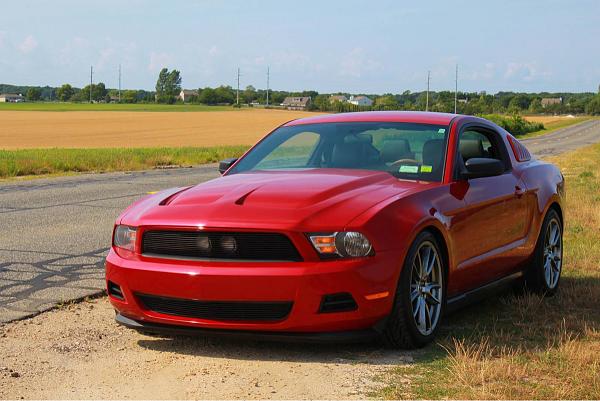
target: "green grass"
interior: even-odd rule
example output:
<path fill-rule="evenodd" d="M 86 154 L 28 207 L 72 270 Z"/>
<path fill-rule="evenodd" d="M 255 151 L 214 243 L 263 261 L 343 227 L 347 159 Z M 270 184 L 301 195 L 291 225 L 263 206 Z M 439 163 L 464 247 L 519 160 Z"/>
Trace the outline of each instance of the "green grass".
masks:
<path fill-rule="evenodd" d="M 0 150 L 0 178 L 64 174 L 84 172 L 130 171 L 148 169 L 164 166 L 189 166 L 216 162 L 224 158 L 240 156 L 249 146 L 220 146 L 203 148 L 191 147 L 169 148 L 129 148 L 85 149 L 64 149 L 56 148 L 48 149 Z"/>
<path fill-rule="evenodd" d="M 584 116 L 582 117 L 578 117 L 566 119 L 559 120 L 547 123 L 544 124 L 544 129 L 529 133 L 519 136 L 519 139 L 525 139 L 547 134 L 563 128 L 571 126 L 588 120 L 595 119 L 591 116 Z"/>
<path fill-rule="evenodd" d="M 559 292 L 551 298 L 517 292 L 503 294 L 448 316 L 436 343 L 413 353 L 415 364 L 397 367 L 390 377 L 381 378 L 388 385 L 378 395 L 383 398 L 456 399 L 600 399 L 600 212 L 600 143 L 580 150 L 555 157 L 551 161 L 559 165 L 566 179 L 567 201 L 564 241 L 565 264 Z"/>
<path fill-rule="evenodd" d="M 172 105 L 162 104 L 137 104 L 95 103 L 91 104 L 87 103 L 70 103 L 48 102 L 26 102 L 22 103 L 0 103 L 0 111 L 48 111 L 55 112 L 78 111 L 132 111 L 155 112 L 196 112 L 219 111 L 231 111 L 238 110 L 230 106 L 211 106 L 195 104 L 176 104 Z"/>

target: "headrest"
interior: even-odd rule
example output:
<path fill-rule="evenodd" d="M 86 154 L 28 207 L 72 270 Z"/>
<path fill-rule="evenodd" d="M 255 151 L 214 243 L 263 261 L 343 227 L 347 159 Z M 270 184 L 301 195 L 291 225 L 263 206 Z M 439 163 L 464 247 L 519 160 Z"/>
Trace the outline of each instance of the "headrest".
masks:
<path fill-rule="evenodd" d="M 402 159 L 411 158 L 415 157 L 414 156 L 411 151 L 409 142 L 405 139 L 392 139 L 383 141 L 381 152 L 381 158 L 383 162 L 393 162 Z"/>
<path fill-rule="evenodd" d="M 462 157 L 465 161 L 471 158 L 478 157 L 484 157 L 484 151 L 482 141 L 481 139 L 461 139 L 459 144 L 460 152 Z"/>
<path fill-rule="evenodd" d="M 425 142 L 423 146 L 423 150 L 422 155 L 423 165 L 427 165 L 432 166 L 433 171 L 437 170 L 441 165 L 444 159 L 444 139 L 432 139 Z"/>

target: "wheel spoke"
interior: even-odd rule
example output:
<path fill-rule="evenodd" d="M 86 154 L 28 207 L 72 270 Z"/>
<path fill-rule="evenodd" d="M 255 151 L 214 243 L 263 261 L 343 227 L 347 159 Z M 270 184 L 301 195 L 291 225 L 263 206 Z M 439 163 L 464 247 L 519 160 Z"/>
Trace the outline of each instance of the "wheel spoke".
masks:
<path fill-rule="evenodd" d="M 427 330 L 425 319 L 426 319 L 425 315 L 426 313 L 426 306 L 425 302 L 422 297 L 421 299 L 420 297 L 420 305 L 418 322 L 417 323 L 420 329 L 425 333 Z"/>
<path fill-rule="evenodd" d="M 545 263 L 544 266 L 544 271 L 546 283 L 549 285 L 547 286 L 551 286 L 552 282 L 552 276 L 551 278 L 552 272 L 550 271 L 552 271 L 550 259 L 548 258 Z"/>
<path fill-rule="evenodd" d="M 425 249 L 425 253 L 421 266 L 421 278 L 422 280 L 426 280 L 429 275 L 429 271 L 428 270 L 430 262 L 431 254 L 431 248 L 427 247 Z"/>
<path fill-rule="evenodd" d="M 425 309 L 426 320 L 425 324 L 426 330 L 430 330 L 432 327 L 432 320 L 430 307 L 425 303 L 424 309 Z"/>

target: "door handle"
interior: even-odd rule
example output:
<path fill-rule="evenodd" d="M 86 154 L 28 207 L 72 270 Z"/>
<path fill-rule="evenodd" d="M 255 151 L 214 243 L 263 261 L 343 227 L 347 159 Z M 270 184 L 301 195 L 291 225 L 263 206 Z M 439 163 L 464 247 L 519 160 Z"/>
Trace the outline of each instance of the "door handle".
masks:
<path fill-rule="evenodd" d="M 520 197 L 524 195 L 525 191 L 519 186 L 515 186 L 515 190 L 514 192 L 515 196 L 520 198 Z"/>

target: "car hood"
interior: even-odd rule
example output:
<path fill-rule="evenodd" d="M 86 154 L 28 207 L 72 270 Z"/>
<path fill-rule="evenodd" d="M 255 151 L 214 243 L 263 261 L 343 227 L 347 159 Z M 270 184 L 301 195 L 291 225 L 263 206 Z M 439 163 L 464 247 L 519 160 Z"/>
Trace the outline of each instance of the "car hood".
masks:
<path fill-rule="evenodd" d="M 388 173 L 364 170 L 328 169 L 309 169 L 303 170 L 240 173 L 221 177 L 192 187 L 164 191 L 143 199 L 129 208 L 121 217 L 120 223 L 135 226 L 168 226 L 285 229 L 291 230 L 342 229 L 353 219 L 371 207 L 391 197 L 402 196 L 433 184 L 421 182 L 399 180 Z"/>

